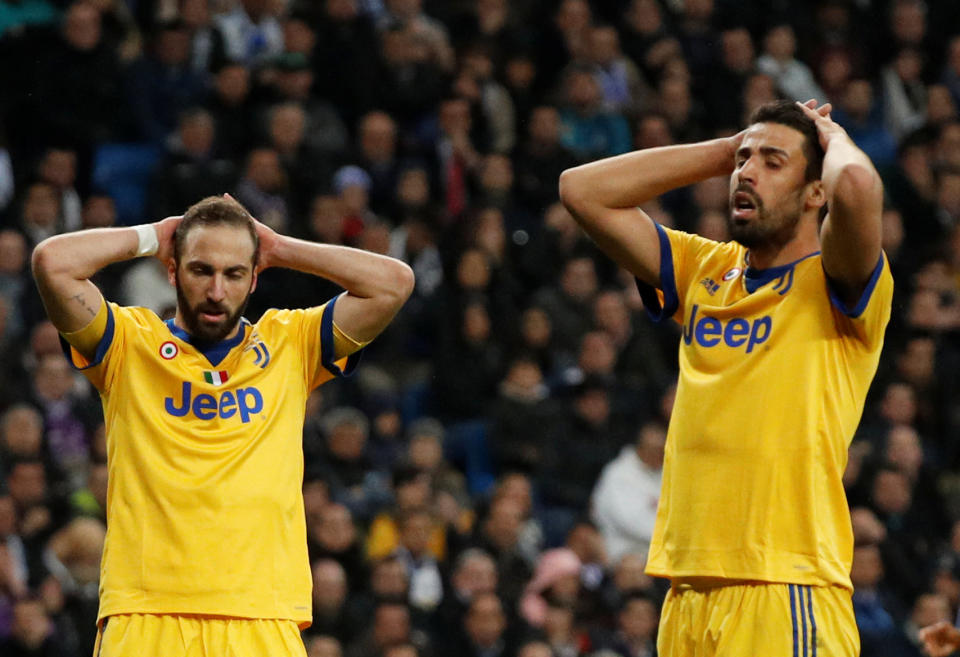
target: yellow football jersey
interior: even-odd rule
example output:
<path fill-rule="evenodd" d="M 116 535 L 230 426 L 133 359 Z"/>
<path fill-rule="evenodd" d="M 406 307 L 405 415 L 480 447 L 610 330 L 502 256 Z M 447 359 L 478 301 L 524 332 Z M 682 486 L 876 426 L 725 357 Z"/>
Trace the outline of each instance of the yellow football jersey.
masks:
<path fill-rule="evenodd" d="M 851 588 L 852 530 L 842 480 L 849 443 L 860 420 L 868 388 L 876 370 L 891 307 L 893 281 L 885 258 L 882 254 L 857 306 L 849 310 L 831 291 L 818 252 L 790 264 L 758 272 L 746 266 L 746 249 L 737 243 L 720 243 L 659 226 L 661 290 L 638 283 L 653 319 L 673 318 L 682 325 L 679 382 L 667 439 L 662 490 L 647 567 L 649 574 L 677 578 L 702 576 Z"/>
<path fill-rule="evenodd" d="M 244 320 L 237 335 L 201 352 L 191 342 L 188 334 L 147 309 L 108 305 L 105 331 L 92 362 L 72 348 L 69 356 L 100 392 L 106 421 L 109 480 L 107 503 L 108 526 L 100 580 L 100 618 L 116 614 L 166 613 L 290 619 L 305 627 L 311 620 L 311 581 L 301 487 L 303 474 L 302 431 L 306 401 L 310 390 L 355 365 L 355 357 L 334 363 L 333 312 L 336 298 L 323 306 L 306 310 L 268 310 L 254 326 Z"/>

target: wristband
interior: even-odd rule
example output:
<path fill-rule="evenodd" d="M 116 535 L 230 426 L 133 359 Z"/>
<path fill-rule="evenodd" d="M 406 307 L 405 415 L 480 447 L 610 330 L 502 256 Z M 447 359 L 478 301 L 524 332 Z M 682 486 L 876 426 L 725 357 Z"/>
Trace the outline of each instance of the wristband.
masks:
<path fill-rule="evenodd" d="M 135 257 L 149 256 L 157 253 L 159 248 L 159 243 L 155 227 L 152 224 L 136 225 L 132 228 L 137 232 L 138 240 L 138 245 Z"/>

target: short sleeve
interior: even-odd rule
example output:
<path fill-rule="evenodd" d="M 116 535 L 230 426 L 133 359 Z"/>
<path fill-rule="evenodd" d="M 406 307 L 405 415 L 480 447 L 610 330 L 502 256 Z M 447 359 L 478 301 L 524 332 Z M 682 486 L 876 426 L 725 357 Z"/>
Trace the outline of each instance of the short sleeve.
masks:
<path fill-rule="evenodd" d="M 359 362 L 363 350 L 358 351 L 345 358 L 336 359 L 333 320 L 335 305 L 339 296 L 321 306 L 300 311 L 301 315 L 298 344 L 304 357 L 306 380 L 311 389 L 333 378 L 351 375 Z"/>
<path fill-rule="evenodd" d="M 886 326 L 890 318 L 894 283 L 886 255 L 881 252 L 879 259 L 858 301 L 851 307 L 845 304 L 830 279 L 825 273 L 830 301 L 834 309 L 838 324 L 851 330 L 863 342 L 872 347 L 882 341 Z"/>
<path fill-rule="evenodd" d="M 82 372 L 87 379 L 101 392 L 105 392 L 112 377 L 117 368 L 122 348 L 117 345 L 123 341 L 124 328 L 129 320 L 125 309 L 113 303 L 106 303 L 106 322 L 103 333 L 98 343 L 93 357 L 88 359 L 69 343 L 63 335 L 60 336 L 61 346 L 72 367 Z"/>
<path fill-rule="evenodd" d="M 657 288 L 636 278 L 636 283 L 647 313 L 653 321 L 659 322 L 668 318 L 683 317 L 686 294 L 696 273 L 698 261 L 703 253 L 717 246 L 718 243 L 696 235 L 670 229 L 655 223 L 660 250 L 660 287 Z"/>

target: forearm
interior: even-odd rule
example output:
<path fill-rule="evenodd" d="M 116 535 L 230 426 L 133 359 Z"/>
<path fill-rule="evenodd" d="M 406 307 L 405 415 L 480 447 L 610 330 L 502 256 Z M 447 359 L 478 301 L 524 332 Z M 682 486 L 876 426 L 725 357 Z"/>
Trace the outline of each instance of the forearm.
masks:
<path fill-rule="evenodd" d="M 262 253 L 263 267 L 284 267 L 325 278 L 343 287 L 349 294 L 337 303 L 334 317 L 337 324 L 346 335 L 360 343 L 369 342 L 386 327 L 412 292 L 414 284 L 413 272 L 406 264 L 396 259 L 365 251 L 344 246 L 314 243 L 284 236 L 277 236 L 274 242 L 266 246 Z"/>
<path fill-rule="evenodd" d="M 828 202 L 832 204 L 841 203 L 848 206 L 855 207 L 864 203 L 870 203 L 877 206 L 882 204 L 882 185 L 881 180 L 872 162 L 866 154 L 845 135 L 832 138 L 827 147 L 824 157 L 822 179 Z"/>
<path fill-rule="evenodd" d="M 677 145 L 636 151 L 586 164 L 564 172 L 560 180 L 561 197 L 574 203 L 582 202 L 608 209 L 619 209 L 637 207 L 668 191 L 713 177 L 728 174 L 732 171 L 735 146 L 730 139 L 725 138 L 691 144 Z"/>
<path fill-rule="evenodd" d="M 132 228 L 103 228 L 58 235 L 44 240 L 35 249 L 32 256 L 32 266 L 34 277 L 50 319 L 59 330 L 66 333 L 76 331 L 87 325 L 96 315 L 101 303 L 102 296 L 89 279 L 98 271 L 109 264 L 136 257 L 139 241 L 137 232 Z"/>

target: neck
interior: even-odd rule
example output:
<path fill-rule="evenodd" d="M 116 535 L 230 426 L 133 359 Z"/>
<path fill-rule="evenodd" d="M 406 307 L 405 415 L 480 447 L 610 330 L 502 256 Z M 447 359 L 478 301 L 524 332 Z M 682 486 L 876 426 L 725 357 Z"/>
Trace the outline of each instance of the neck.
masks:
<path fill-rule="evenodd" d="M 761 270 L 783 265 L 796 261 L 820 249 L 818 220 L 814 219 L 804 218 L 798 222 L 796 234 L 785 244 L 770 243 L 750 248 L 748 254 L 747 264 L 752 268 Z"/>

